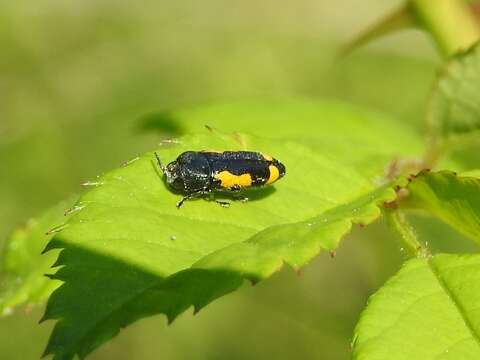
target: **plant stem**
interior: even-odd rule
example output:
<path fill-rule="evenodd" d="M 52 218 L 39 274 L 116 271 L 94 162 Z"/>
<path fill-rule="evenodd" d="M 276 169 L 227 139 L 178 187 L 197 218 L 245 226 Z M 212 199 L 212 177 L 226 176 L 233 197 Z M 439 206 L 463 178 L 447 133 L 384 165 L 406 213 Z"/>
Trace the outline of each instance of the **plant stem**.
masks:
<path fill-rule="evenodd" d="M 397 9 L 387 15 L 383 18 L 371 25 L 352 39 L 341 49 L 340 56 L 347 56 L 352 50 L 372 41 L 373 40 L 402 29 L 408 28 L 416 26 L 416 20 L 409 7 L 407 2 Z"/>
<path fill-rule="evenodd" d="M 442 53 L 446 56 L 451 56 L 459 51 L 467 49 L 480 39 L 480 26 L 467 4 L 465 0 L 409 0 L 410 8 L 419 22 L 426 30 L 430 32 Z"/>
<path fill-rule="evenodd" d="M 403 245 L 409 255 L 416 257 L 428 257 L 429 253 L 428 249 L 419 242 L 415 233 L 412 227 L 408 222 L 406 218 L 404 213 L 397 209 L 385 209 L 386 219 L 391 228 L 395 230 L 398 234 Z"/>

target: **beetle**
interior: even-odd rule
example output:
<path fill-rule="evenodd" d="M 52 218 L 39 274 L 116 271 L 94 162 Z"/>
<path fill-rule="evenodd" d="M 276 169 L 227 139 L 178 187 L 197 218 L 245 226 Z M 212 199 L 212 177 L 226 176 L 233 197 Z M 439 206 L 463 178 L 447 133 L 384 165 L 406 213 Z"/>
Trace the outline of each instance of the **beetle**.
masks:
<path fill-rule="evenodd" d="M 177 208 L 181 207 L 185 201 L 214 192 L 228 191 L 237 193 L 251 187 L 259 187 L 271 184 L 283 177 L 286 173 L 285 166 L 278 160 L 262 153 L 250 151 L 186 151 L 179 155 L 176 159 L 167 165 L 163 165 L 157 152 L 155 154 L 159 166 L 166 178 L 167 184 L 175 191 L 185 195 L 177 204 Z M 215 200 L 222 206 L 230 206 L 229 202 Z"/>

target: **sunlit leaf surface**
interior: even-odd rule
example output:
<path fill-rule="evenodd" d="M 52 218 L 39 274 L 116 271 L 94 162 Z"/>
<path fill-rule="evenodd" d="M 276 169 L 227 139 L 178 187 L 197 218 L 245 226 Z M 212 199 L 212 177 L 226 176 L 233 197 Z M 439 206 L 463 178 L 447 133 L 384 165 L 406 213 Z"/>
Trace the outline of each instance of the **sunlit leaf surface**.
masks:
<path fill-rule="evenodd" d="M 58 255 L 58 251 L 43 255 L 41 253 L 53 235 L 45 235 L 55 224 L 65 221 L 63 212 L 75 202 L 76 196 L 70 199 L 60 203 L 47 211 L 41 216 L 35 219 L 30 219 L 25 226 L 14 231 L 6 242 L 1 258 L 0 275 L 0 315 L 9 315 L 15 306 L 24 304 L 28 306 L 43 303 L 51 293 L 61 282 L 48 279 L 45 274 L 53 272 L 51 267 Z"/>
<path fill-rule="evenodd" d="M 314 142 L 314 133 L 309 140 L 267 139 L 240 134 L 226 135 L 214 130 L 181 138 L 158 149 L 164 162 L 169 162 L 185 150 L 220 149 L 245 149 L 261 151 L 279 159 L 287 166 L 287 175 L 272 187 L 248 192 L 250 201 L 246 203 L 235 202 L 227 209 L 203 199 L 188 202 L 179 211 L 174 204 L 181 198 L 170 191 L 162 180 L 152 153 L 145 154 L 124 167 L 112 171 L 92 182 L 92 189 L 83 195 L 77 204 L 79 211 L 73 215 L 49 245 L 49 249 L 63 248 L 56 265 L 63 265 L 53 277 L 66 282 L 50 298 L 44 319 L 59 319 L 46 350 L 58 359 L 70 359 L 76 354 L 84 356 L 118 332 L 120 328 L 142 317 L 163 312 L 170 321 L 191 306 L 198 310 L 216 298 L 238 288 L 245 278 L 254 283 L 271 275 L 286 263 L 296 269 L 304 265 L 322 250 L 333 251 L 353 224 L 367 225 L 380 215 L 379 206 L 396 198 L 394 187 L 403 183 L 381 185 L 373 183 L 372 166 L 363 175 L 357 166 L 352 166 L 352 157 L 360 165 L 361 153 L 365 149 L 365 160 L 378 168 L 386 165 L 385 156 L 390 148 L 390 156 L 400 151 L 381 139 L 378 148 L 384 156 L 374 156 L 372 137 L 369 146 L 360 146 L 350 159 L 345 153 L 333 158 L 330 153 L 319 151 L 322 144 L 333 144 L 340 148 L 340 136 L 359 135 L 341 130 L 341 122 L 331 126 L 330 141 L 320 134 L 318 142 Z M 379 172 L 376 182 L 384 175 Z"/>
<path fill-rule="evenodd" d="M 409 203 L 417 207 L 427 210 L 447 223 L 463 234 L 480 243 L 480 179 L 473 176 L 475 172 L 467 173 L 464 175 L 458 175 L 452 172 L 443 171 L 441 172 L 423 172 L 413 179 L 409 186 L 410 195 Z"/>
<path fill-rule="evenodd" d="M 378 360 L 383 359 L 401 360 L 414 359 L 462 359 L 471 360 L 480 358 L 480 313 L 477 308 L 480 301 L 480 256 L 476 254 L 472 255 L 449 255 L 443 254 L 428 258 L 415 259 L 407 262 L 400 271 L 375 294 L 371 297 L 356 329 L 353 347 L 354 359 Z"/>

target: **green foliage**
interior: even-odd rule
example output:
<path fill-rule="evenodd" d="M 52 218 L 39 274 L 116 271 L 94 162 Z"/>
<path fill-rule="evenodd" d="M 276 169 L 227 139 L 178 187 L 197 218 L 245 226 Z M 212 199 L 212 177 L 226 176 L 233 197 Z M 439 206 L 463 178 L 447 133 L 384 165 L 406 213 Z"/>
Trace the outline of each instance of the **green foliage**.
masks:
<path fill-rule="evenodd" d="M 467 255 L 452 255 L 442 254 L 431 257 L 414 259 L 407 262 L 396 276 L 390 279 L 385 286 L 372 296 L 366 309 L 363 313 L 356 329 L 353 345 L 353 358 L 373 360 L 388 359 L 396 360 L 409 359 L 476 359 L 480 357 L 479 339 L 480 335 L 480 314 L 477 309 L 480 298 L 480 258 L 479 254 Z"/>
<path fill-rule="evenodd" d="M 480 242 L 480 179 L 475 177 L 467 176 L 459 176 L 453 172 L 444 171 L 439 173 L 422 172 L 411 182 L 408 188 L 411 195 L 408 200 L 409 205 L 424 209 L 438 217 L 466 236 L 469 237 L 475 241 Z"/>
<path fill-rule="evenodd" d="M 451 255 L 443 254 L 432 256 L 419 253 L 420 257 L 407 262 L 397 275 L 390 280 L 372 297 L 357 326 L 354 342 L 354 359 L 361 359 L 405 359 L 413 358 L 432 359 L 437 358 L 448 359 L 474 359 L 480 356 L 479 338 L 480 334 L 480 318 L 477 310 L 480 299 L 480 258 L 479 254 L 465 255 Z M 412 179 L 408 187 L 410 197 L 405 204 L 429 211 L 465 235 L 476 241 L 480 241 L 480 180 L 476 177 L 462 176 L 446 171 L 435 173 L 424 171 Z"/>
<path fill-rule="evenodd" d="M 14 231 L 10 236 L 5 245 L 1 258 L 0 279 L 0 314 L 7 315 L 13 311 L 13 307 L 24 304 L 29 306 L 44 302 L 55 288 L 60 285 L 60 281 L 52 281 L 44 275 L 51 272 L 51 267 L 58 255 L 58 251 L 43 255 L 41 253 L 53 235 L 46 236 L 46 232 L 56 224 L 64 220 L 64 212 L 76 199 L 72 198 L 60 203 L 36 219 L 29 220 L 25 226 Z"/>
<path fill-rule="evenodd" d="M 169 322 L 192 305 L 196 311 L 216 298 L 238 288 L 245 278 L 254 283 L 269 276 L 285 263 L 296 269 L 304 265 L 322 250 L 333 251 L 354 222 L 365 226 L 381 215 L 377 205 L 395 200 L 394 184 L 377 187 L 366 177 L 355 170 L 352 162 L 368 159 L 373 153 L 373 136 L 367 136 L 351 159 L 339 151 L 336 159 L 328 146 L 340 147 L 339 139 L 345 132 L 345 124 L 354 124 L 348 116 L 331 127 L 329 140 L 320 131 L 312 132 L 316 108 L 312 102 L 299 107 L 296 117 L 291 103 L 286 103 L 287 114 L 297 119 L 295 127 L 304 131 L 310 128 L 310 137 L 297 136 L 300 140 L 269 140 L 238 134 L 228 136 L 215 131 L 200 135 L 188 136 L 158 150 L 164 162 L 172 161 L 181 151 L 208 149 L 253 149 L 268 153 L 282 160 L 287 165 L 287 176 L 272 187 L 249 193 L 250 201 L 246 203 L 234 203 L 228 210 L 203 199 L 187 202 L 180 211 L 174 206 L 179 196 L 170 192 L 162 181 L 151 152 L 134 161 L 95 180 L 96 186 L 82 196 L 76 206 L 82 209 L 75 213 L 49 245 L 49 249 L 63 248 L 56 265 L 63 265 L 53 277 L 66 282 L 50 298 L 44 319 L 59 319 L 46 351 L 59 359 L 70 358 L 76 353 L 83 356 L 117 333 L 120 328 L 142 317 L 158 313 L 166 314 Z M 236 104 L 234 110 L 249 108 L 249 114 L 238 114 L 237 118 L 253 118 L 252 125 L 260 117 L 266 121 L 263 125 L 272 133 L 276 130 L 268 124 L 283 113 L 279 108 L 256 107 Z M 212 107 L 191 113 L 192 121 L 203 121 L 205 116 L 221 119 L 230 107 L 216 107 L 219 116 L 213 116 Z M 399 151 L 385 137 L 384 131 L 377 148 L 390 153 Z M 382 156 L 371 156 L 371 163 L 378 168 L 386 159 Z M 360 138 L 357 132 L 346 132 L 347 137 Z M 365 174 L 371 173 L 373 167 L 367 167 Z M 319 141 L 312 141 L 317 133 Z M 302 127 L 302 121 L 311 121 Z M 343 142 L 349 148 L 352 144 Z"/>
<path fill-rule="evenodd" d="M 438 79 L 433 92 L 429 106 L 428 121 L 430 135 L 434 141 L 440 144 L 444 142 L 461 141 L 468 137 L 475 139 L 478 135 L 480 128 L 480 45 L 477 44 L 469 50 L 453 57 L 445 67 Z"/>
<path fill-rule="evenodd" d="M 480 178 L 480 170 L 476 169 L 477 170 L 471 170 L 463 172 L 462 173 L 461 175 L 464 176 L 466 176 Z"/>
<path fill-rule="evenodd" d="M 354 169 L 359 173 L 370 179 L 383 176 L 384 169 L 389 162 L 398 157 L 416 157 L 423 151 L 423 145 L 418 135 L 409 128 L 382 114 L 366 110 L 360 107 L 337 101 L 317 101 L 299 98 L 276 100 L 246 100 L 187 108 L 157 116 L 158 119 L 178 122 L 186 131 L 197 132 L 206 125 L 226 131 L 262 134 L 267 138 L 283 139 L 290 138 L 318 151 L 324 156 Z M 163 126 L 157 126 L 157 130 L 162 130 Z"/>
<path fill-rule="evenodd" d="M 413 208 L 426 210 L 476 242 L 480 238 L 478 169 L 459 176 L 451 172 L 421 173 L 408 185 L 399 174 L 433 165 L 444 148 L 479 136 L 479 46 L 452 59 L 434 87 L 428 117 L 430 142 L 423 162 L 417 157 L 424 149 L 417 136 L 398 122 L 344 103 L 286 99 L 233 102 L 158 113 L 158 109 L 184 102 L 257 93 L 279 94 L 300 93 L 331 95 L 384 107 L 416 122 L 422 85 L 409 66 L 394 71 L 390 57 L 365 58 L 362 69 L 342 64 L 334 69 L 326 65 L 331 59 L 318 48 L 317 39 L 308 42 L 295 36 L 277 39 L 239 30 L 233 37 L 221 36 L 209 44 L 209 31 L 186 32 L 174 31 L 176 4 L 167 11 L 155 12 L 132 25 L 132 13 L 146 14 L 144 7 L 126 7 L 108 20 L 94 16 L 88 22 L 63 20 L 70 32 L 53 42 L 58 60 L 51 58 L 51 48 L 23 39 L 25 33 L 58 34 L 59 21 L 39 21 L 34 31 L 16 31 L 18 26 L 6 27 L 0 40 L 6 49 L 5 78 L 17 91 L 11 91 L 2 108 L 7 127 L 20 122 L 15 134 L 30 131 L 33 118 L 40 128 L 37 150 L 49 146 L 50 152 L 38 152 L 51 171 L 44 169 L 47 196 L 63 193 L 48 173 L 68 173 L 91 174 L 129 154 L 145 152 L 159 138 L 189 134 L 172 143 L 164 143 L 159 152 L 166 163 L 186 149 L 250 149 L 272 154 L 287 164 L 287 177 L 271 187 L 249 192 L 250 203 L 235 203 L 227 210 L 204 198 L 189 202 L 179 211 L 174 206 L 179 197 L 168 190 L 150 152 L 90 182 L 92 188 L 79 199 L 70 218 L 61 217 L 62 204 L 11 235 L 3 255 L 0 301 L 0 313 L 9 313 L 14 305 L 39 303 L 54 290 L 43 319 L 58 319 L 46 351 L 57 359 L 82 358 L 137 319 L 163 313 L 170 322 L 192 306 L 195 313 L 215 299 L 237 289 L 246 280 L 255 284 L 287 265 L 297 271 L 321 251 L 333 252 L 354 224 L 365 226 L 379 218 L 382 206 L 410 256 L 416 256 L 372 298 L 356 330 L 354 349 L 355 358 L 478 358 L 479 319 L 475 310 L 480 295 L 478 255 L 430 255 L 428 231 L 420 241 L 404 213 Z M 432 8 L 430 1 L 412 0 L 405 7 L 359 38 L 358 43 L 419 21 L 431 33 L 445 53 L 450 54 L 478 39 L 479 30 L 463 1 L 447 0 Z M 21 196 L 30 199 L 39 163 L 30 161 L 15 191 L 4 185 L 4 223 L 10 223 L 11 203 Z M 16 141 L 0 144 L 2 148 L 16 148 L 29 159 L 33 148 Z M 478 168 L 478 152 L 460 153 L 466 168 Z M 79 122 L 69 139 L 54 118 Z M 43 233 L 56 224 L 57 235 L 49 242 L 45 256 L 39 254 L 51 237 Z M 230 133 L 210 132 L 194 135 L 206 124 Z M 148 141 L 131 136 L 131 131 L 151 133 Z M 92 123 L 102 140 L 92 147 Z M 23 161 L 10 154 L 4 160 L 16 166 Z M 160 41 L 161 34 L 176 34 L 173 41 Z M 87 29 L 99 28 L 104 35 L 97 37 Z M 59 253 L 56 274 L 49 268 Z M 56 136 L 46 144 L 44 138 L 54 130 Z M 18 11 L 16 6 L 5 5 L 6 13 Z M 20 75 L 9 70 L 18 66 L 24 69 Z M 116 11 L 110 6 L 101 10 L 110 15 Z M 451 229 L 451 241 L 456 244 L 456 233 Z M 164 54 L 176 53 L 175 62 Z M 129 121 L 139 119 L 136 129 Z M 150 44 L 168 44 L 157 49 Z"/>

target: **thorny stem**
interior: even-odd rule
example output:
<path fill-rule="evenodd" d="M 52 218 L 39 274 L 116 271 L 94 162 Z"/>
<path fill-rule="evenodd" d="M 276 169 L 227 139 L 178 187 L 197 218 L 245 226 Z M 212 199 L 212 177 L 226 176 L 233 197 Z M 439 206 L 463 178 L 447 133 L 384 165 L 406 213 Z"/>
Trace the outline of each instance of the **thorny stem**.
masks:
<path fill-rule="evenodd" d="M 406 218 L 404 213 L 397 209 L 385 209 L 385 213 L 387 221 L 391 228 L 396 231 L 403 245 L 402 248 L 405 248 L 406 252 L 411 256 L 416 257 L 426 257 L 430 256 L 428 248 L 419 242 L 415 233 L 412 227 L 408 222 Z"/>
<path fill-rule="evenodd" d="M 348 55 L 352 50 L 365 44 L 375 39 L 397 31 L 403 29 L 416 26 L 415 19 L 411 12 L 409 10 L 409 4 L 406 3 L 367 28 L 347 43 L 341 50 L 339 55 L 342 57 Z"/>
<path fill-rule="evenodd" d="M 460 51 L 467 49 L 480 40 L 480 25 L 471 6 L 464 0 L 409 0 L 409 9 L 412 15 L 417 17 L 417 22 L 427 31 L 431 34 L 439 49 L 445 57 L 451 56 Z M 424 168 L 432 168 L 440 157 L 455 144 L 440 138 L 433 128 L 431 119 L 427 118 L 427 149 L 423 158 Z"/>
<path fill-rule="evenodd" d="M 420 23 L 432 36 L 441 52 L 446 56 L 450 56 L 461 50 L 466 50 L 480 39 L 480 26 L 466 1 L 462 0 L 409 0 L 410 8 Z"/>

